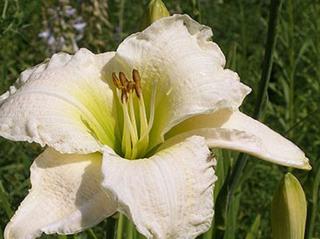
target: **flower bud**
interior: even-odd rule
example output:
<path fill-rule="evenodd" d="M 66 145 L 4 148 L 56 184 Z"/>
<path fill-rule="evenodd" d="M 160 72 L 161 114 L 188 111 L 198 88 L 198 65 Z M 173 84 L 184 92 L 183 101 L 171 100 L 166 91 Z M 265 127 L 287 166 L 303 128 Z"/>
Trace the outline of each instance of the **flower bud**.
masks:
<path fill-rule="evenodd" d="M 305 195 L 303 190 L 298 180 L 291 174 L 287 173 L 282 180 L 278 189 L 273 198 L 272 207 L 272 229 L 273 239 L 303 239 L 304 237 L 306 220 L 307 212 L 307 205 Z"/>
<path fill-rule="evenodd" d="M 146 27 L 148 26 L 160 18 L 170 16 L 170 14 L 165 5 L 161 0 L 151 0 L 148 6 L 147 12 L 145 15 L 144 26 L 142 27 Z"/>

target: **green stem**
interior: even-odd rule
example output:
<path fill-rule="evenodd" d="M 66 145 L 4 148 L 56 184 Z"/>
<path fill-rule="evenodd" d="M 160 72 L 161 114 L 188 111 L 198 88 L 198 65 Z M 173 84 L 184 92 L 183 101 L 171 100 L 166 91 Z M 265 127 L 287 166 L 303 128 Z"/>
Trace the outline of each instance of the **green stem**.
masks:
<path fill-rule="evenodd" d="M 128 220 L 127 219 L 126 229 L 127 235 L 127 239 L 133 239 L 133 235 L 134 229 L 133 224 Z"/>
<path fill-rule="evenodd" d="M 281 6 L 282 0 L 271 0 L 269 12 L 269 18 L 267 38 L 265 50 L 265 54 L 263 63 L 263 67 L 257 95 L 256 104 L 254 109 L 253 118 L 257 119 L 261 119 L 261 114 L 264 110 L 267 96 L 267 91 L 271 73 L 273 62 L 273 57 L 276 41 L 276 35 L 277 24 Z M 241 153 L 239 155 L 233 170 L 232 171 L 229 179 L 225 188 L 227 191 L 225 211 L 226 216 L 230 207 L 230 203 L 234 194 L 234 193 L 241 183 L 241 177 L 245 170 L 246 165 L 248 160 L 247 156 Z M 223 195 L 219 198 L 225 198 Z M 223 238 L 223 235 L 220 236 Z"/>
<path fill-rule="evenodd" d="M 280 12 L 280 8 L 282 0 L 271 0 L 269 15 L 269 19 L 267 39 L 265 51 L 264 61 L 259 88 L 257 96 L 255 108 L 254 109 L 253 118 L 260 119 L 262 113 L 265 106 L 267 95 L 267 91 L 271 73 L 273 62 L 273 55 L 275 47 L 276 41 L 276 29 L 278 17 Z M 237 187 L 240 180 L 239 180 L 242 174 L 247 162 L 247 156 L 241 153 L 239 156 L 234 169 L 231 175 L 231 182 L 229 188 L 229 194 L 228 198 L 231 198 L 234 191 Z"/>
<path fill-rule="evenodd" d="M 268 29 L 267 40 L 266 44 L 263 68 L 259 85 L 259 88 L 257 96 L 256 103 L 253 115 L 253 118 L 260 119 L 262 111 L 264 110 L 267 93 L 268 86 L 270 78 L 272 68 L 273 64 L 273 56 L 276 43 L 277 34 L 276 29 L 281 6 L 282 0 L 271 0 Z"/>
<path fill-rule="evenodd" d="M 120 0 L 119 5 L 118 19 L 119 23 L 119 40 L 122 41 L 123 35 L 124 18 L 125 1 L 126 0 Z"/>
<path fill-rule="evenodd" d="M 5 19 L 6 18 L 6 14 L 8 6 L 8 2 L 10 1 L 6 0 L 5 0 L 3 9 L 2 14 L 2 19 Z"/>
<path fill-rule="evenodd" d="M 312 198 L 312 202 L 309 204 L 310 206 L 308 209 L 308 219 L 306 229 L 306 239 L 311 239 L 313 234 L 316 220 L 316 218 L 318 214 L 318 202 L 319 196 L 320 176 L 320 164 L 319 164 L 317 169 L 313 184 Z"/>
<path fill-rule="evenodd" d="M 192 0 L 193 12 L 193 14 L 195 18 L 198 22 L 201 22 L 201 15 L 200 4 L 201 4 L 199 0 Z"/>
<path fill-rule="evenodd" d="M 211 227 L 209 231 L 204 234 L 202 238 L 205 239 L 211 239 L 213 235 L 213 228 Z"/>
<path fill-rule="evenodd" d="M 295 67 L 294 46 L 294 26 L 293 9 L 293 5 L 292 0 L 288 0 L 287 6 L 288 16 L 288 37 L 289 45 L 288 43 L 289 67 L 288 65 L 289 71 L 289 75 L 288 73 L 289 81 L 289 100 L 288 104 L 289 118 L 289 125 L 292 126 L 295 120 L 294 111 L 294 94 L 295 84 L 294 79 L 295 71 Z"/>
<path fill-rule="evenodd" d="M 123 214 L 119 214 L 119 217 L 117 223 L 117 228 L 116 239 L 123 239 L 123 234 L 124 220 L 124 216 Z"/>
<path fill-rule="evenodd" d="M 88 231 L 91 238 L 94 239 L 98 239 L 96 235 L 92 229 L 89 229 Z"/>

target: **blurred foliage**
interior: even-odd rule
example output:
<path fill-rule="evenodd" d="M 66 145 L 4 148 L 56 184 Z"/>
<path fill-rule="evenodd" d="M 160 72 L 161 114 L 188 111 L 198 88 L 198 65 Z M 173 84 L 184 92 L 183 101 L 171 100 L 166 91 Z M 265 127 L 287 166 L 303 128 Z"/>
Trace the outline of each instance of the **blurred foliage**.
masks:
<path fill-rule="evenodd" d="M 235 196 L 231 211 L 228 216 L 228 221 L 226 238 L 271 238 L 270 208 L 272 196 L 283 174 L 289 170 L 297 176 L 302 184 L 308 200 L 308 217 L 306 238 L 320 238 L 319 198 L 320 168 L 319 158 L 320 154 L 320 28 L 320 3 L 316 0 L 285 0 L 281 11 L 278 40 L 275 53 L 275 60 L 269 85 L 267 108 L 264 113 L 264 122 L 296 143 L 306 152 L 313 166 L 313 170 L 309 172 L 289 169 L 250 158 L 245 174 L 242 187 Z M 81 47 L 85 47 L 96 53 L 112 50 L 128 35 L 141 29 L 140 24 L 147 1 L 135 0 L 128 1 L 122 0 L 50 0 L 46 1 L 0 0 L 0 93 L 5 92 L 23 70 L 39 63 L 56 51 L 64 50 L 71 53 Z M 171 13 L 185 13 L 204 24 L 213 28 L 214 35 L 213 39 L 219 44 L 226 56 L 228 67 L 238 72 L 243 82 L 253 89 L 252 95 L 248 96 L 242 110 L 248 113 L 252 113 L 261 72 L 265 44 L 269 1 L 249 0 L 166 0 L 166 4 Z M 0 211 L 0 239 L 3 230 L 11 215 L 27 192 L 29 187 L 29 167 L 33 159 L 41 150 L 37 145 L 22 143 L 15 143 L 0 139 Z M 237 154 L 217 150 L 219 183 L 216 187 L 217 192 L 220 188 Z M 105 229 L 115 224 L 113 219 L 103 222 L 92 229 L 69 238 L 109 238 L 105 233 Z M 203 237 L 210 238 L 215 234 L 211 232 Z M 43 238 L 56 238 L 56 236 L 43 236 Z"/>

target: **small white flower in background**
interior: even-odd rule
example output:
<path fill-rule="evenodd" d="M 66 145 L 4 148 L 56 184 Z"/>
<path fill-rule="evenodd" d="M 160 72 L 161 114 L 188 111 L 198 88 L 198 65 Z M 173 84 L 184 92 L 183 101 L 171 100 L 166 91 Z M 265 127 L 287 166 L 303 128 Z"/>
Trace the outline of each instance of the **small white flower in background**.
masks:
<path fill-rule="evenodd" d="M 76 13 L 76 9 L 71 6 L 67 5 L 67 7 L 66 5 L 64 11 L 66 15 L 66 16 L 70 17 L 75 15 Z"/>
<path fill-rule="evenodd" d="M 136 226 L 139 232 L 149 238 L 193 238 L 209 229 L 213 215 L 213 186 L 216 179 L 213 166 L 215 162 L 208 149 L 218 147 L 246 152 L 260 158 L 283 165 L 306 169 L 310 168 L 304 153 L 292 143 L 261 123 L 242 113 L 238 109 L 250 88 L 241 83 L 236 73 L 224 68 L 225 58 L 218 45 L 211 41 L 212 33 L 210 28 L 199 24 L 186 15 L 175 15 L 158 20 L 144 31 L 131 35 L 122 42 L 116 51 L 96 55 L 85 49 L 81 49 L 74 56 L 63 53 L 53 55 L 51 60 L 23 72 L 14 87 L 0 98 L 0 135 L 10 140 L 36 142 L 47 147 L 31 166 L 31 190 L 7 226 L 5 232 L 5 239 L 28 239 L 40 236 L 43 232 L 48 234 L 55 233 L 65 234 L 76 233 L 94 225 L 118 211 L 124 213 Z"/>
<path fill-rule="evenodd" d="M 45 39 L 49 38 L 50 34 L 50 31 L 48 30 L 41 32 L 38 34 L 39 37 Z"/>
<path fill-rule="evenodd" d="M 44 21 L 45 30 L 39 33 L 38 36 L 43 39 L 48 46 L 49 53 L 54 53 L 58 51 L 64 51 L 73 53 L 79 50 L 78 43 L 84 36 L 84 32 L 87 24 L 86 23 L 81 16 L 77 15 L 77 10 L 69 5 L 69 1 L 64 1 L 59 3 L 59 5 L 53 8 L 44 9 L 48 15 L 48 16 Z"/>
<path fill-rule="evenodd" d="M 80 19 L 76 21 L 73 25 L 74 29 L 78 31 L 79 32 L 83 32 L 86 26 L 86 23 L 82 21 L 84 20 Z"/>

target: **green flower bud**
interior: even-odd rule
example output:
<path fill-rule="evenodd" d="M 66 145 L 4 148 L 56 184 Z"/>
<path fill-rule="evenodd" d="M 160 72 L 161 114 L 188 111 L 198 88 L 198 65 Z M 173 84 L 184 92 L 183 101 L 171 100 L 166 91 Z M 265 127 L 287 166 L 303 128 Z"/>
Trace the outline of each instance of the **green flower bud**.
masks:
<path fill-rule="evenodd" d="M 170 14 L 165 5 L 161 0 L 151 0 L 149 4 L 146 12 L 143 26 L 144 28 L 148 26 L 160 18 L 170 16 Z"/>
<path fill-rule="evenodd" d="M 304 237 L 306 220 L 307 212 L 307 205 L 305 195 L 303 190 L 298 180 L 291 174 L 287 173 L 282 180 L 278 189 L 274 196 L 272 204 L 272 229 L 273 239 L 303 239 Z"/>

